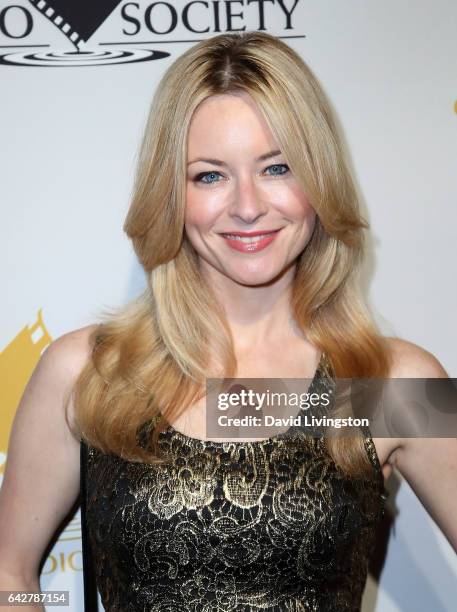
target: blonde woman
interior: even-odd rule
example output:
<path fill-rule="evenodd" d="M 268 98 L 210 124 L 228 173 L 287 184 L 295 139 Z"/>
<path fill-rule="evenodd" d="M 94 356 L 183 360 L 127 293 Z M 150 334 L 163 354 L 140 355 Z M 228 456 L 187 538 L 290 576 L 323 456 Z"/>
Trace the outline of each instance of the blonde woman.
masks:
<path fill-rule="evenodd" d="M 235 440 L 208 438 L 205 427 L 205 381 L 209 378 L 305 378 L 316 391 L 325 391 L 336 377 L 448 377 L 441 364 L 430 352 L 404 339 L 381 337 L 354 279 L 364 254 L 364 221 L 328 101 L 308 66 L 287 44 L 264 32 L 218 35 L 195 45 L 173 63 L 157 87 L 141 147 L 133 197 L 124 228 L 147 275 L 148 287 L 140 297 L 96 324 L 68 333 L 53 342 L 43 354 L 21 400 L 10 438 L 8 462 L 0 500 L 1 589 L 39 589 L 40 561 L 47 543 L 82 491 L 86 560 L 92 559 L 96 580 L 105 610 L 174 612 L 270 610 L 359 611 L 377 526 L 384 512 L 384 481 L 396 465 L 456 550 L 457 524 L 452 518 L 457 499 L 457 439 L 372 438 L 368 428 L 351 437 L 311 437 L 300 429 L 293 435 L 254 439 L 241 436 Z"/>

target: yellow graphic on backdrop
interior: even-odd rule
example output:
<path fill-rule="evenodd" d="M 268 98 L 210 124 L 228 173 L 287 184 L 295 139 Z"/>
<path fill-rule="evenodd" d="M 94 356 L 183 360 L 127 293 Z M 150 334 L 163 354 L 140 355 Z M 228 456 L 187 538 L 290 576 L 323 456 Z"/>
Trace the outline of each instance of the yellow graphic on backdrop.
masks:
<path fill-rule="evenodd" d="M 26 385 L 43 351 L 52 341 L 51 337 L 42 320 L 42 309 L 40 309 L 35 323 L 29 327 L 25 326 L 6 347 L 0 354 L 0 378 L 3 382 L 2 387 L 2 403 L 0 415 L 0 474 L 4 473 L 9 436 L 13 420 L 19 403 Z"/>

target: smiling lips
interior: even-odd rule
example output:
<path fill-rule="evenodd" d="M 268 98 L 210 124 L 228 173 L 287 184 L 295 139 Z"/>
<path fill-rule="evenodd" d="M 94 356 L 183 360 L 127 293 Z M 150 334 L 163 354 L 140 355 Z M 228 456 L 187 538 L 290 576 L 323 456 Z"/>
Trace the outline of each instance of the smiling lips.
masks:
<path fill-rule="evenodd" d="M 266 231 L 240 232 L 230 233 L 224 233 L 220 234 L 226 241 L 229 246 L 235 250 L 246 253 L 257 252 L 265 248 L 272 243 L 281 229 Z"/>

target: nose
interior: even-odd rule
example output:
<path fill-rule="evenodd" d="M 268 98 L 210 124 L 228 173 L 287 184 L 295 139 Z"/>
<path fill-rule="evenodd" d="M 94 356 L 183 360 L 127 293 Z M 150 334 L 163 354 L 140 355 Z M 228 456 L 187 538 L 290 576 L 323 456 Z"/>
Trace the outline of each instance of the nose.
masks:
<path fill-rule="evenodd" d="M 246 224 L 253 224 L 259 218 L 266 214 L 268 210 L 268 203 L 263 199 L 260 188 L 256 183 L 256 178 L 247 172 L 239 177 L 236 182 L 236 187 L 233 193 L 233 198 L 230 204 L 228 212 L 231 217 L 242 221 Z"/>

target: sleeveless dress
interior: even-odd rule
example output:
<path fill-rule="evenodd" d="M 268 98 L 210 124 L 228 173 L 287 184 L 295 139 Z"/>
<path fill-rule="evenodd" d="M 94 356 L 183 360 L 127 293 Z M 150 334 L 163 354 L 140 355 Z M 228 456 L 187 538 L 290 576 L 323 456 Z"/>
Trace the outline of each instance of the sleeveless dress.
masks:
<path fill-rule="evenodd" d="M 303 428 L 294 426 L 285 433 L 264 440 L 212 442 L 189 437 L 169 426 L 159 436 L 160 446 L 174 458 L 169 466 L 156 466 L 130 461 L 88 446 L 84 477 L 85 528 L 95 570 L 95 579 L 105 610 L 109 612 L 244 612 L 252 611 L 359 612 L 377 527 L 384 514 L 386 494 L 381 466 L 369 430 L 364 428 L 364 445 L 373 469 L 369 477 L 350 478 L 336 466 L 326 450 L 323 438 L 306 436 Z M 322 357 L 308 391 L 331 391 L 331 380 Z"/>

